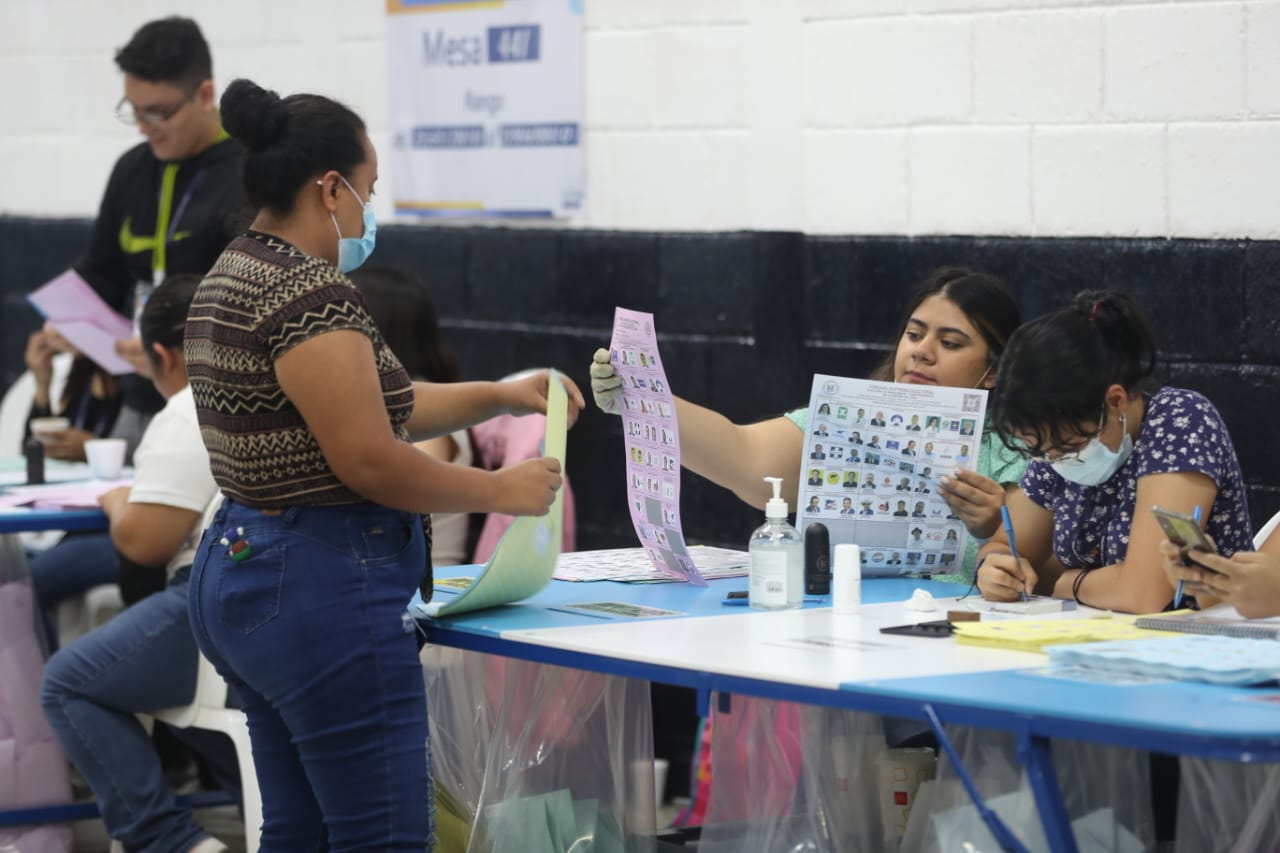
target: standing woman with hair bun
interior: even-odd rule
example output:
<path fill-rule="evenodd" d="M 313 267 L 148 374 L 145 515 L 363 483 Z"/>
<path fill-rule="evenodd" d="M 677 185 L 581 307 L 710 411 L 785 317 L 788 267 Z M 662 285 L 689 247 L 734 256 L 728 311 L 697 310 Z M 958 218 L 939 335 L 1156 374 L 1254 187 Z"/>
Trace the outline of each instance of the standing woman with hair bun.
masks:
<path fill-rule="evenodd" d="M 231 242 L 196 292 L 185 335 L 188 370 L 212 473 L 227 498 L 205 536 L 193 568 L 190 599 L 192 627 L 203 653 L 243 696 L 264 810 L 261 851 L 429 850 L 434 833 L 426 703 L 412 620 L 405 610 L 415 588 L 430 596 L 429 512 L 462 511 L 545 514 L 562 482 L 557 460 L 546 457 L 494 472 L 443 463 L 416 449 L 408 440 L 445 434 L 499 414 L 545 412 L 549 373 L 510 383 L 414 383 L 391 352 L 346 275 L 373 251 L 376 229 L 370 200 L 377 177 L 377 158 L 359 116 L 326 97 L 302 94 L 281 98 L 249 81 L 235 80 L 220 100 L 224 127 L 247 149 L 244 170 L 245 195 L 258 212 L 249 230 Z M 571 418 L 582 405 L 581 393 L 568 382 Z"/>
<path fill-rule="evenodd" d="M 1015 561 L 1003 530 L 982 549 L 977 582 L 985 598 L 1010 601 L 1034 590 L 1099 608 L 1134 613 L 1157 612 L 1169 606 L 1174 592 L 1163 570 L 1160 544 L 1166 539 L 1150 508 L 1156 505 L 1191 515 L 1196 508 L 1223 556 L 1252 549 L 1250 520 L 1242 474 L 1228 430 L 1214 405 L 1198 392 L 1174 388 L 1148 389 L 1156 364 L 1155 338 L 1135 301 L 1117 291 L 1085 291 L 1071 305 L 1026 324 L 1013 335 L 1001 361 L 992 406 L 992 419 L 1005 441 L 1020 443 L 1033 458 L 1022 479 L 1022 491 L 1008 499 L 1020 559 Z"/>

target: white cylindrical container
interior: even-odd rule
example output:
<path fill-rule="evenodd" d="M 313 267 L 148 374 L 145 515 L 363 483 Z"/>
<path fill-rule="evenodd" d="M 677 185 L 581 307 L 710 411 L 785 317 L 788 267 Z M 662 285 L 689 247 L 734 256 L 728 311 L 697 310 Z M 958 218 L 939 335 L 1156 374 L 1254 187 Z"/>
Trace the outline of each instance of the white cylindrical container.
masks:
<path fill-rule="evenodd" d="M 860 547 L 855 544 L 837 544 L 834 550 L 832 596 L 832 604 L 833 612 L 839 614 L 849 614 L 859 612 L 861 600 L 860 594 L 861 570 Z"/>

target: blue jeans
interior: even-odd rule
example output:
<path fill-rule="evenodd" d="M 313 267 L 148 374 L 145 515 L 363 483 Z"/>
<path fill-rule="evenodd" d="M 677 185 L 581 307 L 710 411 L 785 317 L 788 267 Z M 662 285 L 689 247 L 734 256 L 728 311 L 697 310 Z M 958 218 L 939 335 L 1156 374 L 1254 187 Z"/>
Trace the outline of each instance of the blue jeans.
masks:
<path fill-rule="evenodd" d="M 226 500 L 204 537 L 194 564 L 190 592 L 191 619 L 199 647 L 244 700 L 263 807 L 261 852 L 427 850 L 433 844 L 434 818 L 425 690 L 412 621 L 405 609 L 425 570 L 425 546 L 419 517 L 377 506 L 295 507 L 273 515 Z M 235 561 L 223 539 L 232 544 L 243 539 L 251 549 L 247 558 Z"/>
<path fill-rule="evenodd" d="M 40 700 L 59 743 L 94 791 L 108 832 L 129 850 L 162 853 L 187 850 L 206 835 L 187 810 L 177 805 L 151 740 L 134 713 L 189 704 L 194 696 L 198 656 L 188 617 L 188 568 L 177 573 L 166 589 L 149 596 L 55 654 L 46 664 Z M 239 793 L 237 766 L 232 742 L 220 733 L 174 728 L 176 735 L 206 758 L 221 785 Z"/>
<path fill-rule="evenodd" d="M 99 585 L 117 582 L 116 553 L 108 532 L 76 532 L 68 534 L 51 548 L 34 556 L 30 561 L 29 566 L 37 599 L 42 607 L 51 609 L 64 600 Z"/>
<path fill-rule="evenodd" d="M 108 532 L 74 532 L 68 534 L 53 546 L 29 559 L 29 568 L 37 600 L 43 618 L 49 649 L 57 648 L 57 639 L 54 612 L 58 604 L 67 599 L 86 592 L 96 586 L 118 582 L 118 572 L 115 550 Z"/>

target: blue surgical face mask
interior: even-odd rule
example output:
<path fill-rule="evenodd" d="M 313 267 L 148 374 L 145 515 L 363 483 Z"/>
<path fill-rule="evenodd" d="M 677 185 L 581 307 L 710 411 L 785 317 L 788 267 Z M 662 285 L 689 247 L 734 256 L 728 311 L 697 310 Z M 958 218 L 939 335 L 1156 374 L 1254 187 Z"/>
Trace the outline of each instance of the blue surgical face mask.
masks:
<path fill-rule="evenodd" d="M 1132 439 L 1127 430 L 1127 416 L 1121 413 L 1120 420 L 1123 431 L 1123 437 L 1119 450 L 1110 450 L 1096 435 L 1082 450 L 1063 458 L 1051 461 L 1050 464 L 1054 471 L 1067 480 L 1083 486 L 1096 486 L 1106 482 L 1116 473 L 1129 457 L 1133 449 Z"/>
<path fill-rule="evenodd" d="M 338 268 L 344 275 L 358 268 L 367 260 L 374 250 L 376 241 L 376 223 L 371 201 L 363 201 L 345 177 L 339 176 L 343 182 L 352 193 L 363 204 L 363 234 L 360 238 L 343 237 L 335 216 L 332 212 L 331 219 L 338 234 Z"/>

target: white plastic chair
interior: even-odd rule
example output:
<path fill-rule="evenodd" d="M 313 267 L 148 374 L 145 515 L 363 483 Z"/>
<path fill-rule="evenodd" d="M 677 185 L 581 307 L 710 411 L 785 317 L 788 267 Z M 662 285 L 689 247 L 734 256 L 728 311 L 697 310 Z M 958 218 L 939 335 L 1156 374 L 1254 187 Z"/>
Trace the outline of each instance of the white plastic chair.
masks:
<path fill-rule="evenodd" d="M 125 607 L 119 585 L 112 583 L 92 587 L 82 594 L 71 597 L 58 604 L 55 620 L 59 646 L 65 647 L 78 638 L 100 626 L 121 612 Z"/>
<path fill-rule="evenodd" d="M 1280 524 L 1280 512 L 1277 512 L 1255 535 L 1253 541 L 1255 549 L 1261 548 L 1262 546 Z"/>
<path fill-rule="evenodd" d="M 176 728 L 194 728 L 222 732 L 231 738 L 235 749 L 242 789 L 246 853 L 256 853 L 259 847 L 262 822 L 262 806 L 261 793 L 258 786 L 245 714 L 239 709 L 226 707 L 227 684 L 202 653 L 199 657 L 195 696 L 190 705 L 156 711 L 152 716 Z"/>

